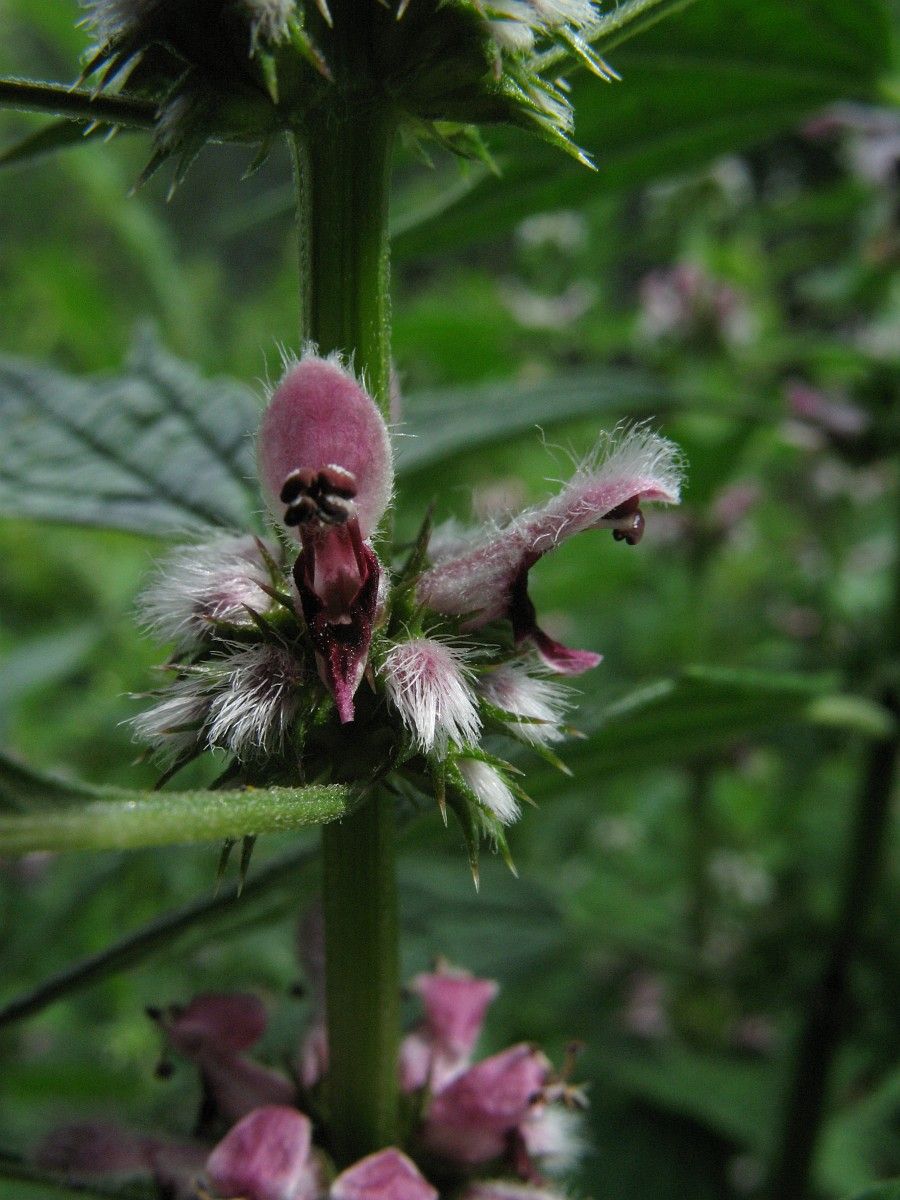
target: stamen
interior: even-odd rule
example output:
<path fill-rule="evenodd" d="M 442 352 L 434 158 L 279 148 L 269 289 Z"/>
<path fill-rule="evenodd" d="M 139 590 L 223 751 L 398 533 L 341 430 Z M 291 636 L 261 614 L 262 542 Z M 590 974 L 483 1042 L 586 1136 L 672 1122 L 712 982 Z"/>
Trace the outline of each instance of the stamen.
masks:
<path fill-rule="evenodd" d="M 286 505 L 284 520 L 288 526 L 311 525 L 343 525 L 356 516 L 356 479 L 352 472 L 333 464 L 317 470 L 307 467 L 297 468 L 286 477 L 280 492 L 280 501 Z"/>
<path fill-rule="evenodd" d="M 624 541 L 628 544 L 633 546 L 639 543 L 643 535 L 645 527 L 645 520 L 639 506 L 640 497 L 635 496 L 608 512 L 602 521 L 605 526 L 612 527 L 613 537 L 616 541 Z"/>

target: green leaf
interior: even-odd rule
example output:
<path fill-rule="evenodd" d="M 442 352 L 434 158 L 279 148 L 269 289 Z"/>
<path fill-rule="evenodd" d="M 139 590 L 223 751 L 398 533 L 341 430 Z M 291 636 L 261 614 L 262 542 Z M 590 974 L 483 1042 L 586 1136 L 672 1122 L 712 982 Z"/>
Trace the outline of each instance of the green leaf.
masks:
<path fill-rule="evenodd" d="M 90 139 L 95 139 L 108 132 L 108 127 L 89 123 L 61 119 L 47 125 L 23 138 L 0 154 L 0 168 L 32 161 L 57 150 L 79 145 Z"/>
<path fill-rule="evenodd" d="M 151 792 L 113 787 L 94 787 L 33 771 L 5 756 L 0 756 L 0 854 L 21 854 L 33 851 L 125 849 L 218 840 L 319 825 L 346 816 L 359 800 L 348 788 L 337 784 L 213 791 Z"/>
<path fill-rule="evenodd" d="M 255 493 L 252 432 L 259 418 L 260 403 L 250 391 L 232 380 L 203 380 L 195 370 L 164 352 L 149 336 L 143 336 L 122 373 L 83 378 L 72 377 L 42 365 L 6 357 L 0 358 L 0 415 L 4 432 L 0 469 L 0 514 L 121 529 L 165 537 L 199 527 L 252 528 L 259 501 Z"/>
<path fill-rule="evenodd" d="M 875 1185 L 846 1199 L 848 1200 L 900 1200 L 900 1179 Z"/>
<path fill-rule="evenodd" d="M 398 472 L 402 474 L 428 467 L 461 452 L 503 441 L 541 425 L 546 428 L 602 412 L 626 415 L 654 415 L 674 407 L 680 400 L 676 392 L 637 370 L 592 369 L 553 377 L 540 383 L 525 385 L 507 381 L 469 388 L 443 389 L 411 395 L 396 452 Z"/>
<path fill-rule="evenodd" d="M 499 178 L 486 175 L 453 207 L 397 233 L 394 252 L 404 259 L 433 255 L 497 236 L 533 212 L 580 206 L 595 196 L 637 186 L 695 168 L 718 154 L 733 152 L 796 126 L 808 112 L 837 99 L 874 99 L 878 77 L 887 69 L 890 38 L 886 7 L 880 0 L 863 0 L 850 6 L 843 0 L 788 4 L 780 0 L 700 0 L 682 13 L 642 31 L 614 54 L 613 63 L 624 82 L 606 86 L 581 71 L 573 80 L 572 100 L 576 116 L 575 140 L 596 159 L 598 173 L 588 172 L 539 142 L 507 130 L 489 131 L 488 146 L 503 171 Z"/>
<path fill-rule="evenodd" d="M 299 893 L 306 878 L 303 869 L 316 862 L 318 850 L 315 844 L 271 860 L 258 869 L 242 887 L 237 883 L 227 885 L 218 892 L 166 913 L 135 929 L 96 952 L 63 968 L 28 990 L 7 1000 L 0 1008 L 0 1027 L 34 1015 L 55 1002 L 161 953 L 170 953 L 188 937 L 209 936 L 239 915 L 245 920 L 261 907 L 254 902 L 277 890 L 285 892 L 285 908 L 296 909 Z"/>
<path fill-rule="evenodd" d="M 681 674 L 643 686 L 597 716 L 586 740 L 566 746 L 561 756 L 577 778 L 689 761 L 722 751 L 740 739 L 774 733 L 800 721 L 817 723 L 824 711 L 828 727 L 834 727 L 834 716 L 842 710 L 846 718 L 842 728 L 868 735 L 882 731 L 884 714 L 873 720 L 872 705 L 836 705 L 832 677 L 766 673 L 759 671 L 696 666 L 686 668 Z M 539 783 L 529 774 L 529 791 L 562 788 L 558 775 L 541 773 Z"/>

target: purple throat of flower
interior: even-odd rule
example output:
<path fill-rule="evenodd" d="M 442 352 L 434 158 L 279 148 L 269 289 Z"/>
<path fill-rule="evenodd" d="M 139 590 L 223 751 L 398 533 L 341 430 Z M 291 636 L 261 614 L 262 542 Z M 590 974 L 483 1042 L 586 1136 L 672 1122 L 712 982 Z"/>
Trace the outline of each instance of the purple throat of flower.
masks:
<path fill-rule="evenodd" d="M 302 548 L 292 571 L 322 680 L 334 698 L 341 723 L 351 722 L 354 716 L 354 696 L 367 662 L 378 601 L 381 567 L 378 558 L 363 539 L 356 514 L 356 480 L 352 472 L 333 464 L 318 469 L 303 467 L 294 469 L 285 480 L 278 497 L 285 506 L 284 523 L 299 530 Z"/>

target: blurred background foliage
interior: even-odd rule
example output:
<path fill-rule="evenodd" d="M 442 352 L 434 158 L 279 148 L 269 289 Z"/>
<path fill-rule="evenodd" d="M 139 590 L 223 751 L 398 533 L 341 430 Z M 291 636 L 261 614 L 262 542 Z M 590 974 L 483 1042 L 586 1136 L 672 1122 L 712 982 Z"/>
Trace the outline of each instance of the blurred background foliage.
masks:
<path fill-rule="evenodd" d="M 704 0 L 611 55 L 625 82 L 578 96 L 579 140 L 600 153 L 594 177 L 504 134 L 488 137 L 504 174 L 498 182 L 437 156 L 431 169 L 404 150 L 397 170 L 394 353 L 407 407 L 398 425 L 406 466 L 396 510 L 400 537 L 410 537 L 431 499 L 440 517 L 497 516 L 538 495 L 622 415 L 646 416 L 683 446 L 691 471 L 684 505 L 649 517 L 647 538 L 637 551 L 598 536 L 568 544 L 536 570 L 532 594 L 555 635 L 605 652 L 604 665 L 580 681 L 579 727 L 595 735 L 565 748 L 571 780 L 527 764 L 540 811 L 528 813 L 510 837 L 521 880 L 488 862 L 476 897 L 460 846 L 433 815 L 409 827 L 401 866 L 405 968 L 411 974 L 437 953 L 501 980 L 503 990 L 485 1034 L 490 1049 L 522 1037 L 543 1042 L 558 1059 L 570 1038 L 586 1044 L 577 1072 L 591 1081 L 590 1142 L 576 1194 L 627 1200 L 758 1197 L 781 1139 L 798 1034 L 834 935 L 865 756 L 890 723 L 877 702 L 896 653 L 897 375 L 900 329 L 896 208 L 900 126 L 886 99 L 897 91 L 877 6 L 790 5 L 818 38 L 805 49 L 776 5 L 744 6 L 748 27 L 723 40 L 723 10 Z M 296 271 L 286 159 L 277 153 L 248 181 L 241 150 L 207 150 L 169 202 L 165 179 L 127 195 L 148 154 L 142 137 L 119 135 L 0 173 L 0 349 L 79 374 L 116 369 L 148 322 L 169 352 L 256 388 L 295 339 Z M 255 891 L 252 878 L 294 840 L 267 838 L 258 847 L 247 896 L 148 944 L 125 969 L 70 990 L 27 1021 L 0 1023 L 2 1150 L 22 1151 L 57 1120 L 99 1114 L 186 1132 L 197 1102 L 190 1071 L 154 1078 L 160 1046 L 143 1007 L 231 986 L 261 991 L 274 1013 L 264 1049 L 273 1062 L 290 1058 L 305 1016 L 292 933 L 298 907 L 315 893 L 315 868 L 281 871 Z M 132 599 L 160 547 L 159 540 L 66 525 L 11 519 L 0 525 L 0 737 L 34 767 L 63 768 L 97 783 L 152 784 L 123 725 L 152 676 L 155 651 L 135 630 Z M 2 1004 L 170 910 L 211 896 L 217 847 L 75 857 L 34 855 L 0 864 Z M 815 1195 L 842 1198 L 900 1173 L 898 856 L 881 847 L 886 863 L 851 964 L 852 1005 L 835 1065 L 814 1167 Z M 6 0 L 0 15 L 1 72 L 67 80 L 86 43 L 75 4 Z M 2 145 L 41 127 L 38 120 L 2 113 Z M 762 690 L 745 694 L 722 670 L 753 669 Z M 0 1181 L 0 1197 L 57 1193 Z M 652 135 L 663 111 L 685 137 Z M 726 86 L 730 119 L 707 111 Z"/>

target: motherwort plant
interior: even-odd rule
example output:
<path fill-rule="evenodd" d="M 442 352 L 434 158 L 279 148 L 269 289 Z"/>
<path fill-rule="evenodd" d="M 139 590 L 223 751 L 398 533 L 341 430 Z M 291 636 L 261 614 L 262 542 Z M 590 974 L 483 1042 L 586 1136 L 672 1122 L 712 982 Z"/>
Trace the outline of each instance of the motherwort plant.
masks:
<path fill-rule="evenodd" d="M 221 796 L 277 786 L 340 784 L 352 789 L 353 805 L 323 831 L 324 978 L 321 1009 L 295 1079 L 255 1065 L 244 1053 L 259 1036 L 261 1016 L 247 999 L 208 997 L 155 1014 L 172 1048 L 198 1064 L 217 1109 L 219 1142 L 191 1147 L 82 1130 L 51 1141 L 54 1164 L 90 1174 L 113 1162 L 150 1173 L 166 1194 L 281 1200 L 431 1199 L 438 1185 L 477 1200 L 544 1196 L 544 1165 L 569 1159 L 576 1142 L 566 1115 L 575 1093 L 537 1048 L 522 1044 L 473 1065 L 469 1057 L 495 985 L 444 969 L 415 983 L 426 1009 L 422 1024 L 400 1044 L 394 834 L 398 804 L 436 804 L 460 823 L 475 874 L 483 839 L 508 856 L 505 833 L 527 795 L 527 778 L 504 755 L 513 742 L 556 763 L 572 704 L 564 681 L 599 664 L 597 652 L 564 646 L 543 628 L 528 591 L 529 573 L 539 560 L 573 535 L 602 530 L 633 546 L 642 539 L 645 503 L 677 503 L 681 470 L 676 448 L 643 424 L 604 435 L 554 496 L 501 523 L 464 531 L 423 523 L 415 543 L 399 552 L 389 537 L 394 470 L 388 414 L 391 388 L 387 219 L 389 167 L 396 137 L 440 143 L 463 155 L 485 156 L 481 128 L 503 121 L 529 130 L 589 164 L 575 144 L 563 66 L 581 63 L 605 79 L 613 74 L 590 46 L 604 18 L 589 0 L 162 0 L 92 0 L 87 15 L 98 44 L 84 71 L 98 98 L 99 123 L 152 125 L 155 150 L 144 176 L 171 160 L 176 183 L 204 143 L 225 140 L 253 143 L 258 164 L 277 135 L 290 143 L 296 178 L 300 271 L 298 355 L 285 354 L 281 380 L 270 390 L 257 435 L 258 478 L 270 530 L 264 538 L 239 529 L 179 548 L 162 563 L 141 599 L 143 622 L 171 648 L 162 685 L 133 720 L 134 737 L 156 754 L 167 778 L 207 750 L 222 756 Z"/>

